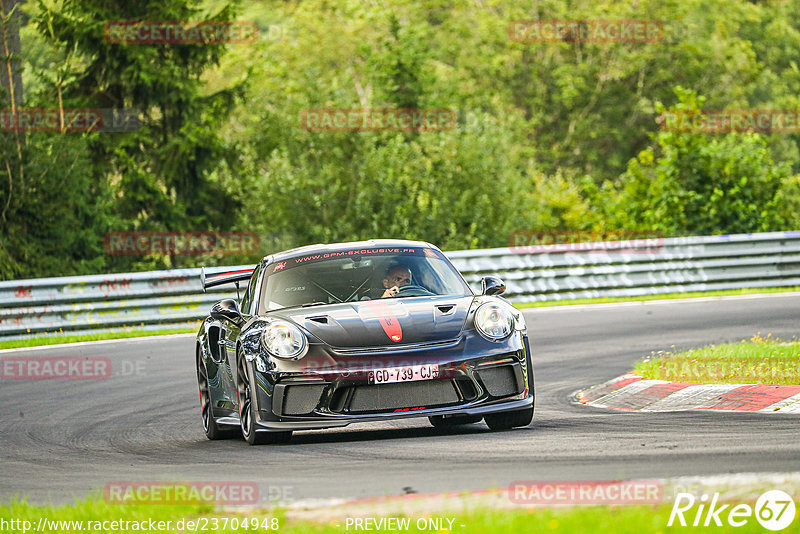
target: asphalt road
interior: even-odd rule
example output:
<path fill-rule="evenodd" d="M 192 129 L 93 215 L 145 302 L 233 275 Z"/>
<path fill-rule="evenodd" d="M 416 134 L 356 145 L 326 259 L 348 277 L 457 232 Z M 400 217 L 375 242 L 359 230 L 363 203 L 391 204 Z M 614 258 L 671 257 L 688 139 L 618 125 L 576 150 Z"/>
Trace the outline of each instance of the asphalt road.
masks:
<path fill-rule="evenodd" d="M 633 413 L 596 409 L 571 403 L 572 393 L 629 371 L 636 360 L 652 351 L 687 348 L 771 333 L 785 339 L 800 337 L 800 294 L 781 294 L 770 297 L 539 309 L 525 312 L 533 345 L 537 400 L 534 422 L 529 428 L 493 433 L 483 423 L 454 431 L 431 428 L 426 418 L 295 433 L 289 445 L 250 447 L 243 441 L 209 442 L 202 433 L 191 336 L 149 339 L 1 353 L 0 357 L 89 356 L 109 357 L 113 375 L 105 380 L 63 381 L 0 381 L 0 501 L 27 495 L 30 502 L 66 502 L 119 481 L 251 481 L 260 484 L 262 499 L 280 494 L 287 499 L 354 498 L 392 494 L 474 490 L 508 486 L 513 481 L 648 479 L 686 475 L 800 471 L 800 416 L 787 414 L 707 413 Z"/>

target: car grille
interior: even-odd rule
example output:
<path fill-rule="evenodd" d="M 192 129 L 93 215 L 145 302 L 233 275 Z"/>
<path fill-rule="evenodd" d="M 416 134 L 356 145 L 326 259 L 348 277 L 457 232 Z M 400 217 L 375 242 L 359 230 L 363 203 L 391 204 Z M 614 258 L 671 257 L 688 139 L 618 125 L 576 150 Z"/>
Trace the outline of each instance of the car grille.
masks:
<path fill-rule="evenodd" d="M 477 399 L 483 390 L 491 397 L 506 397 L 521 393 L 524 388 L 524 377 L 521 365 L 515 362 L 490 365 L 479 365 L 475 370 L 475 380 L 465 374 L 460 374 L 451 379 L 425 380 L 421 381 L 375 384 L 360 384 L 349 381 L 334 383 L 294 384 L 288 383 L 276 386 L 276 394 L 278 387 L 283 388 L 282 399 L 275 407 L 280 415 L 299 416 L 311 414 L 319 410 L 342 414 L 355 414 L 448 406 L 471 402 Z"/>
<path fill-rule="evenodd" d="M 364 412 L 406 408 L 439 406 L 458 403 L 460 398 L 451 380 L 425 381 L 373 385 L 355 386 L 350 397 L 349 412 Z"/>

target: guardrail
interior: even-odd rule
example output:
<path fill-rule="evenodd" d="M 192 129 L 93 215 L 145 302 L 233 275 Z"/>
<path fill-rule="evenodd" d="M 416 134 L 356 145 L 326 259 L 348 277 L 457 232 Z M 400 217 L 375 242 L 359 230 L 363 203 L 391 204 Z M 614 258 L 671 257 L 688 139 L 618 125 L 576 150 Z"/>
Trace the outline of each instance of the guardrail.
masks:
<path fill-rule="evenodd" d="M 471 284 L 477 284 L 483 275 L 495 273 L 506 281 L 508 298 L 515 302 L 526 302 L 604 297 L 620 297 L 670 293 L 747 288 L 800 286 L 800 231 L 764 233 L 670 238 L 611 242 L 581 245 L 558 245 L 535 247 L 543 251 L 534 254 L 514 253 L 510 248 L 449 252 L 448 256 Z"/>
<path fill-rule="evenodd" d="M 479 287 L 481 277 L 488 274 L 500 276 L 508 284 L 505 296 L 514 302 L 524 302 L 601 297 L 619 297 L 666 293 L 746 288 L 800 286 L 800 231 L 718 236 L 690 237 L 582 244 L 537 246 L 534 253 L 527 253 L 527 247 L 456 251 L 446 253 L 474 289 Z M 199 279 L 200 268 L 163 271 L 0 282 L 0 339 L 5 339 L 80 332 L 91 333 L 128 328 L 141 329 L 183 328 L 197 326 L 214 302 L 237 294 L 229 287 L 214 288 L 203 294 Z M 252 266 L 209 268 L 208 273 L 244 268 Z"/>
<path fill-rule="evenodd" d="M 217 300 L 237 296 L 233 286 L 210 288 L 203 294 L 199 268 L 133 273 L 36 279 L 0 282 L 0 340 L 66 333 L 93 333 L 124 329 L 148 330 L 193 327 L 206 316 L 209 309 Z M 247 266 L 207 269 L 208 273 L 253 267 Z"/>

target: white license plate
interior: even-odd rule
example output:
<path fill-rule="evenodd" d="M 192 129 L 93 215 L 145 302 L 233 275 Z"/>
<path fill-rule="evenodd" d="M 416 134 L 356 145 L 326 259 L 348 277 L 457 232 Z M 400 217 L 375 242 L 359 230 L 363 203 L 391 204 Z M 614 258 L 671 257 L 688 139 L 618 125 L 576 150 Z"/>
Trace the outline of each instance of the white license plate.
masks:
<path fill-rule="evenodd" d="M 438 378 L 439 372 L 437 364 L 428 364 L 426 365 L 419 365 L 378 369 L 369 372 L 368 377 L 369 383 L 374 384 L 404 382 L 426 380 L 430 380 Z"/>

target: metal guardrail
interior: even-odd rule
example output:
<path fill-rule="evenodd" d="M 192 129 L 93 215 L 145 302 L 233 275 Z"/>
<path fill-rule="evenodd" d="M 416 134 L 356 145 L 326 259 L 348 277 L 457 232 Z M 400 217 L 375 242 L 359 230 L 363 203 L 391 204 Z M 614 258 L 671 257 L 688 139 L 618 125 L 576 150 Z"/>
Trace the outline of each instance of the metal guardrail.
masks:
<path fill-rule="evenodd" d="M 581 244 L 536 246 L 533 254 L 525 247 L 458 251 L 446 253 L 474 289 L 480 288 L 480 277 L 489 274 L 500 276 L 507 284 L 506 296 L 513 302 L 524 302 L 601 297 L 618 297 L 725 289 L 800 286 L 800 231 L 718 236 L 691 237 Z M 199 279 L 200 268 L 165 271 L 10 281 L 0 282 L 0 340 L 66 333 L 92 333 L 111 330 L 184 328 L 197 325 L 215 301 L 236 295 L 230 287 L 214 288 L 203 294 Z M 209 274 L 252 266 L 209 268 Z"/>
<path fill-rule="evenodd" d="M 236 296 L 236 290 L 231 286 L 212 288 L 203 293 L 199 268 L 133 273 L 36 279 L 0 282 L 0 339 L 10 339 L 67 333 L 92 333 L 124 329 L 161 329 L 193 327 L 205 316 L 212 305 L 220 299 Z M 253 266 L 210 268 L 206 272 L 218 272 Z"/>
<path fill-rule="evenodd" d="M 470 284 L 475 285 L 486 274 L 496 274 L 506 281 L 508 298 L 515 302 L 527 302 L 605 297 L 622 297 L 670 293 L 747 288 L 800 286 L 800 231 L 656 239 L 567 246 L 558 245 L 538 247 L 542 252 L 532 254 L 516 253 L 508 248 L 446 253 Z"/>

